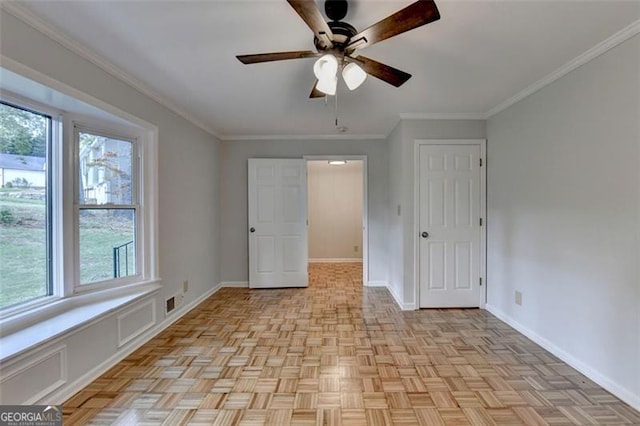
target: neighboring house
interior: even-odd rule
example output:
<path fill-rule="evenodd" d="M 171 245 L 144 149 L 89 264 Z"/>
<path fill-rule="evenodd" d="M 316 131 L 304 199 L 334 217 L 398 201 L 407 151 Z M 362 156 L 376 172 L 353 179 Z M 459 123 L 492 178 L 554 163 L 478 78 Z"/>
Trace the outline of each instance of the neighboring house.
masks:
<path fill-rule="evenodd" d="M 43 188 L 46 184 L 46 159 L 42 157 L 8 154 L 0 153 L 0 187 L 5 188 L 9 182 L 12 186 L 26 186 Z"/>
<path fill-rule="evenodd" d="M 104 137 L 95 137 L 95 140 L 80 150 L 79 159 L 81 170 L 81 195 L 84 199 L 80 201 L 85 204 L 122 204 L 123 200 L 131 200 L 131 155 L 130 146 L 126 147 L 128 152 L 123 152 L 123 147 L 129 145 L 125 142 Z"/>

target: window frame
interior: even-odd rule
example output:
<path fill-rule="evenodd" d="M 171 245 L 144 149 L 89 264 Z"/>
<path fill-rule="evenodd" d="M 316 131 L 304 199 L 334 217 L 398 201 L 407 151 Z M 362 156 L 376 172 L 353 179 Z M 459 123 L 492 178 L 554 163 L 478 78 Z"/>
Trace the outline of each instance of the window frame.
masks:
<path fill-rule="evenodd" d="M 144 183 L 141 178 L 140 167 L 141 162 L 140 145 L 141 135 L 133 130 L 122 126 L 107 126 L 75 119 L 77 120 L 72 120 L 73 129 L 73 192 L 74 262 L 75 277 L 74 284 L 74 293 L 80 293 L 108 288 L 117 287 L 142 281 L 144 277 L 143 263 L 140 254 L 142 253 L 141 230 L 142 226 L 141 213 L 142 204 L 140 194 Z M 119 209 L 134 210 L 134 226 L 135 266 L 136 273 L 128 276 L 97 281 L 83 284 L 81 280 L 80 267 L 80 211 L 85 210 L 117 210 Z M 79 133 L 87 133 L 93 135 L 120 140 L 132 143 L 131 170 L 132 175 L 131 182 L 132 187 L 131 204 L 106 204 L 100 205 L 80 204 L 80 142 Z"/>
<path fill-rule="evenodd" d="M 157 195 L 158 127 L 110 105 L 78 92 L 66 95 L 73 102 L 81 102 L 93 109 L 90 115 L 60 109 L 56 102 L 51 105 L 16 94 L 0 87 L 0 100 L 10 105 L 50 117 L 50 129 L 51 141 L 47 157 L 50 219 L 48 226 L 50 254 L 51 294 L 5 308 L 0 310 L 0 336 L 62 312 L 76 305 L 108 300 L 159 284 L 160 280 L 158 268 L 158 206 Z M 111 280 L 83 285 L 79 284 L 79 261 L 75 258 L 79 243 L 77 230 L 79 226 L 75 208 L 78 173 L 78 161 L 75 155 L 74 128 L 76 123 L 92 132 L 99 132 L 125 140 L 135 139 L 136 154 L 131 166 L 136 168 L 137 205 L 136 216 L 136 274 L 121 280 Z M 54 84 L 50 88 L 55 91 L 58 85 Z M 96 116 L 93 111 L 100 111 Z"/>
<path fill-rule="evenodd" d="M 46 240 L 47 290 L 47 294 L 16 304 L 0 309 L 0 320 L 9 317 L 23 313 L 51 303 L 61 299 L 63 295 L 60 279 L 62 275 L 62 269 L 59 262 L 55 261 L 55 252 L 61 253 L 57 249 L 61 244 L 61 205 L 61 190 L 59 190 L 62 181 L 57 164 L 61 160 L 60 152 L 62 144 L 62 112 L 55 108 L 0 89 L 0 102 L 11 107 L 27 111 L 48 118 L 46 157 L 45 163 L 46 167 Z"/>

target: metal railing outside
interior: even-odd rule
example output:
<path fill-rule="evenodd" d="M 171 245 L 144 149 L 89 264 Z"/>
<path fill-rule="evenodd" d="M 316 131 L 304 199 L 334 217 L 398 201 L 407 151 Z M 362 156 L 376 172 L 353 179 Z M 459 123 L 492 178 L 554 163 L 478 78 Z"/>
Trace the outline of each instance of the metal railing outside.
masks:
<path fill-rule="evenodd" d="M 124 266 L 125 272 L 124 276 L 129 276 L 129 246 L 133 245 L 134 241 L 133 240 L 118 246 L 113 247 L 113 270 L 114 278 L 118 278 L 122 276 L 121 272 L 121 258 L 122 250 L 124 250 Z M 131 255 L 133 259 L 134 254 L 133 249 Z"/>

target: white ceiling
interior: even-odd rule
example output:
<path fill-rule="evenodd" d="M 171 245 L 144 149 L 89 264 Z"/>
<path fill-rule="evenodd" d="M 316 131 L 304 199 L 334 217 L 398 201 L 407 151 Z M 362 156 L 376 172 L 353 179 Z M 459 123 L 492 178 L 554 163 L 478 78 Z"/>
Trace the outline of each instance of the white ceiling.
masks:
<path fill-rule="evenodd" d="M 33 12 L 166 99 L 185 114 L 225 137 L 260 135 L 336 135 L 334 98 L 310 100 L 308 95 L 314 82 L 312 59 L 243 65 L 234 56 L 241 54 L 313 49 L 312 33 L 285 0 L 185 1 L 30 1 L 25 2 Z M 357 91 L 349 92 L 343 85 L 338 93 L 338 123 L 349 128 L 348 135 L 387 135 L 403 113 L 421 116 L 459 115 L 479 117 L 640 18 L 640 1 L 464 1 L 436 0 L 442 18 L 438 21 L 362 50 L 362 54 L 410 73 L 414 76 L 399 89 L 370 77 Z M 407 0 L 388 1 L 351 0 L 349 12 L 345 20 L 361 30 L 411 3 Z"/>

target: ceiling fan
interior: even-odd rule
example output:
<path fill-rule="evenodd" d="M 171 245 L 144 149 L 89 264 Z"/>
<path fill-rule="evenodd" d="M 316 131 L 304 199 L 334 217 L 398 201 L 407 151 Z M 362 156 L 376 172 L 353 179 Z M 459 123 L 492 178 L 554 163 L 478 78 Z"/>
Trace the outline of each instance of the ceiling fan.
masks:
<path fill-rule="evenodd" d="M 314 43 L 317 51 L 297 51 L 242 55 L 236 56 L 242 63 L 249 64 L 294 59 L 319 58 L 314 65 L 314 73 L 317 79 L 310 94 L 310 98 L 322 97 L 336 94 L 338 69 L 342 69 L 342 76 L 350 91 L 355 89 L 365 80 L 367 73 L 396 87 L 405 83 L 412 75 L 369 58 L 356 54 L 358 50 L 405 32 L 438 20 L 441 16 L 433 0 L 419 0 L 362 31 L 358 32 L 352 25 L 341 21 L 346 15 L 348 7 L 347 0 L 325 0 L 325 12 L 331 21 L 327 23 L 313 0 L 286 0 L 314 33 Z"/>

